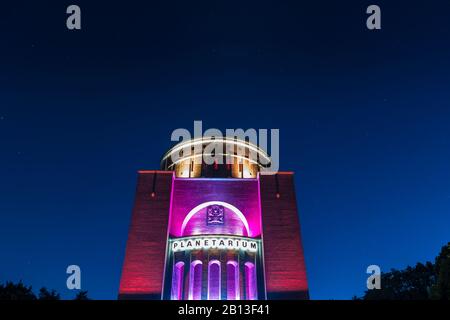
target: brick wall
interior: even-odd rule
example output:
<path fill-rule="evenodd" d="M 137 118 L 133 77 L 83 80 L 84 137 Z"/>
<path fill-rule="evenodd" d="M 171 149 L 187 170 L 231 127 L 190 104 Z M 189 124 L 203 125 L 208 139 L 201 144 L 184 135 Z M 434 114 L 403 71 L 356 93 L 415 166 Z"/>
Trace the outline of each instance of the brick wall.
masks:
<path fill-rule="evenodd" d="M 276 175 L 260 175 L 260 182 L 261 204 L 263 231 L 264 253 L 267 296 L 269 300 L 278 299 L 309 299 L 305 262 L 303 254 L 303 249 L 301 243 L 301 238 L 294 183 L 294 177 L 292 173 L 280 173 Z"/>
<path fill-rule="evenodd" d="M 170 198 L 172 183 L 172 172 L 152 171 L 141 171 L 138 176 L 136 195 L 129 232 L 124 263 L 122 271 L 119 293 L 119 299 L 161 299 L 161 294 L 164 270 L 164 263 L 168 222 L 170 206 Z"/>

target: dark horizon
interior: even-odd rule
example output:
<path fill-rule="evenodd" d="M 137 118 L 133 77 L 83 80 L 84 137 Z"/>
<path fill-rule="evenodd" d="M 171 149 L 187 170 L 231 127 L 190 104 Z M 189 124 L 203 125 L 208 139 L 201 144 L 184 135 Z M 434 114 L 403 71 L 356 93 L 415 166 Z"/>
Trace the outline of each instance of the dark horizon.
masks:
<path fill-rule="evenodd" d="M 175 128 L 193 129 L 193 120 L 202 120 L 205 128 L 280 128 L 281 170 L 295 171 L 298 204 L 311 299 L 349 299 L 365 291 L 367 265 L 378 264 L 384 271 L 433 260 L 449 240 L 450 208 L 450 42 L 449 1 L 437 0 L 432 4 L 415 1 L 376 1 L 382 10 L 382 30 L 370 31 L 365 27 L 365 10 L 371 1 L 352 3 L 319 0 L 312 3 L 263 1 L 253 2 L 201 2 L 144 3 L 129 1 L 125 4 L 76 1 L 82 11 L 82 30 L 69 32 L 65 26 L 67 2 L 38 1 L 26 5 L 7 2 L 2 7 L 0 138 L 2 149 L 0 160 L 0 282 L 23 280 L 36 290 L 42 286 L 59 291 L 64 299 L 76 295 L 66 288 L 66 266 L 77 263 L 82 269 L 82 287 L 94 299 L 116 299 L 131 213 L 138 169 L 158 169 L 161 156 L 172 144 L 169 136 Z"/>

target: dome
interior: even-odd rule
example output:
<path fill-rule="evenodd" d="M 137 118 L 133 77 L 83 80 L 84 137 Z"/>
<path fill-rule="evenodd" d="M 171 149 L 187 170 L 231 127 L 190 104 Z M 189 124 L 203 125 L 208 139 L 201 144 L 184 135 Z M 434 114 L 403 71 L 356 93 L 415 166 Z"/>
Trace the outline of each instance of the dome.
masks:
<path fill-rule="evenodd" d="M 168 171 L 175 171 L 176 177 L 189 178 L 211 177 L 228 178 L 256 178 L 261 168 L 265 168 L 270 166 L 270 158 L 266 152 L 254 144 L 247 141 L 231 137 L 204 137 L 180 142 L 166 152 L 161 161 L 161 169 Z"/>

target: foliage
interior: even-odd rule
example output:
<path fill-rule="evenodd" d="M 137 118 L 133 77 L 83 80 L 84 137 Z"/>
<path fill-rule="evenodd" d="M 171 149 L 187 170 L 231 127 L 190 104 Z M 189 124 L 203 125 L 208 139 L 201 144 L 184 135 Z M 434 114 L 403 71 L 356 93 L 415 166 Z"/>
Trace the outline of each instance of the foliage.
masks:
<path fill-rule="evenodd" d="M 44 287 L 40 289 L 39 294 L 39 300 L 60 300 L 60 295 L 54 290 L 49 291 L 47 288 Z"/>
<path fill-rule="evenodd" d="M 446 300 L 450 300 L 450 243 L 448 243 L 447 246 L 442 247 L 442 249 L 439 255 L 436 259 L 435 266 L 436 278 L 437 276 L 436 282 L 433 286 L 431 292 L 431 298 L 434 299 Z"/>
<path fill-rule="evenodd" d="M 87 291 L 81 291 L 83 290 L 79 291 L 74 299 L 75 300 L 90 300 L 90 299 L 87 294 L 89 292 Z"/>
<path fill-rule="evenodd" d="M 7 282 L 4 284 L 0 284 L 0 300 L 56 300 L 60 300 L 60 294 L 55 290 L 49 290 L 44 287 L 41 288 L 37 296 L 32 290 L 32 287 L 24 285 L 22 281 L 17 282 L 19 283 Z M 75 296 L 74 300 L 91 300 L 88 296 L 87 291 L 79 291 Z"/>
<path fill-rule="evenodd" d="M 408 267 L 404 270 L 396 270 L 394 269 L 387 273 L 382 273 L 381 278 L 381 290 L 367 290 L 363 298 L 365 300 L 424 300 L 428 299 L 431 286 L 432 286 L 435 280 L 434 265 L 428 261 L 426 264 L 419 263 L 414 267 Z"/>
<path fill-rule="evenodd" d="M 21 281 L 16 284 L 12 282 L 6 282 L 6 284 L 0 284 L 0 300 L 36 300 L 36 296 L 35 295 L 32 291 L 32 287 L 31 286 L 27 287 Z"/>
<path fill-rule="evenodd" d="M 425 264 L 417 263 L 415 267 L 408 266 L 405 270 L 396 270 L 394 269 L 387 273 L 382 273 L 381 278 L 381 290 L 367 290 L 362 298 L 364 300 L 422 300 L 435 299 L 450 300 L 450 243 L 443 247 L 440 254 L 436 259 L 434 264 L 428 262 Z M 354 297 L 354 300 L 358 298 Z"/>

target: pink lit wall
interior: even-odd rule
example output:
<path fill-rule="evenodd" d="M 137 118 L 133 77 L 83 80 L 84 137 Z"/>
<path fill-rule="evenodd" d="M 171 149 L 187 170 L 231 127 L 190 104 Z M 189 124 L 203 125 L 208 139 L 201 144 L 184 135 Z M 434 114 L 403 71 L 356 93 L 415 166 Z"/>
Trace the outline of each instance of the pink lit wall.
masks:
<path fill-rule="evenodd" d="M 120 299 L 161 299 L 162 286 L 164 271 L 164 261 L 167 235 L 168 213 L 170 209 L 170 198 L 172 185 L 173 173 L 161 171 L 140 171 L 138 177 L 135 200 L 126 249 L 120 284 L 119 295 Z"/>
<path fill-rule="evenodd" d="M 301 239 L 299 220 L 294 182 L 294 176 L 292 172 L 281 172 L 276 175 L 260 176 L 260 188 L 263 226 L 264 232 L 264 255 L 267 296 L 269 300 L 276 299 L 286 299 L 290 300 L 305 299 L 309 299 L 308 283 Z"/>
<path fill-rule="evenodd" d="M 155 171 L 139 171 L 135 200 L 122 272 L 119 294 L 119 299 L 161 299 L 162 295 L 165 264 L 167 233 L 172 237 L 177 237 L 201 234 L 224 234 L 260 237 L 263 229 L 265 289 L 268 299 L 309 299 L 308 285 L 299 224 L 293 176 L 293 172 L 281 172 L 274 176 L 259 175 L 259 179 L 191 179 L 175 178 L 172 172 L 153 170 Z M 206 207 L 201 205 L 219 201 L 226 204 L 223 225 L 206 226 Z M 195 269 L 198 276 L 191 276 L 187 285 L 190 299 L 201 299 L 200 291 L 206 292 L 207 288 L 202 288 L 202 270 L 207 273 L 208 265 L 200 263 Z M 247 285 L 250 289 L 255 281 L 250 277 L 232 276 L 233 270 L 223 263 L 222 268 L 235 283 L 250 281 Z M 233 290 L 236 286 L 230 285 L 226 292 L 221 293 L 222 297 L 237 298 L 251 298 L 253 289 L 239 297 L 238 291 Z M 182 273 L 180 264 L 179 269 L 175 269 L 175 276 L 180 279 L 182 274 L 192 269 L 187 262 Z M 168 295 L 177 298 L 181 295 L 178 289 L 174 291 L 168 291 Z M 172 275 L 172 268 L 166 276 Z M 221 283 L 222 289 L 227 283 Z M 188 220 L 186 217 L 194 212 Z"/>
<path fill-rule="evenodd" d="M 261 236 L 261 221 L 258 186 L 258 179 L 197 179 L 175 178 L 173 184 L 173 191 L 171 203 L 170 226 L 170 236 L 177 237 L 205 234 L 225 234 L 255 237 Z M 225 220 L 223 225 L 211 226 L 207 226 L 206 221 L 206 206 L 202 208 L 202 204 L 209 204 L 217 203 L 224 206 L 225 214 Z M 196 211 L 195 208 L 201 208 Z"/>

